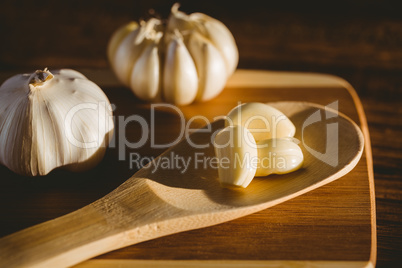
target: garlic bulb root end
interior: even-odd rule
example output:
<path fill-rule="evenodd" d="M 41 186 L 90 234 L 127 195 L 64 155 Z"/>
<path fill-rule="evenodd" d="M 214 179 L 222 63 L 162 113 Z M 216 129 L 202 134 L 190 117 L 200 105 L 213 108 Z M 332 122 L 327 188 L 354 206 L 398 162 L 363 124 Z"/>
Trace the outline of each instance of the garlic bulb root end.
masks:
<path fill-rule="evenodd" d="M 31 85 L 34 87 L 42 85 L 47 81 L 52 79 L 53 78 L 53 74 L 51 72 L 50 73 L 46 67 L 44 70 L 38 70 L 36 71 L 30 76 L 29 83 Z"/>

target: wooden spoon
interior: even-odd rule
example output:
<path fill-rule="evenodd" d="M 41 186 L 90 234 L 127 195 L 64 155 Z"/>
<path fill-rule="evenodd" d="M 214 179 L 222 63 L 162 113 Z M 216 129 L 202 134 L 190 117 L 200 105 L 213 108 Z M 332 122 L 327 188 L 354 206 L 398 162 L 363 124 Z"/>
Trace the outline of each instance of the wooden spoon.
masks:
<path fill-rule="evenodd" d="M 36 267 L 64 267 L 73 265 L 97 255 L 140 242 L 183 231 L 214 225 L 256 212 L 283 202 L 335 180 L 352 170 L 360 159 L 363 149 L 363 136 L 358 126 L 345 116 L 325 107 L 307 103 L 295 102 L 270 103 L 285 113 L 295 124 L 305 159 L 303 168 L 293 173 L 282 175 L 272 175 L 266 178 L 255 178 L 246 189 L 233 190 L 222 188 L 217 181 L 217 168 L 203 167 L 214 155 L 211 138 L 215 132 L 224 126 L 223 120 L 217 121 L 190 136 L 191 142 L 198 145 L 207 144 L 206 148 L 196 149 L 188 140 L 184 140 L 165 152 L 146 167 L 140 170 L 111 193 L 87 206 L 69 214 L 15 233 L 0 239 L 0 263 L 5 267 L 23 266 Z M 183 166 L 174 167 L 174 162 L 190 159 L 188 169 L 184 170 Z"/>

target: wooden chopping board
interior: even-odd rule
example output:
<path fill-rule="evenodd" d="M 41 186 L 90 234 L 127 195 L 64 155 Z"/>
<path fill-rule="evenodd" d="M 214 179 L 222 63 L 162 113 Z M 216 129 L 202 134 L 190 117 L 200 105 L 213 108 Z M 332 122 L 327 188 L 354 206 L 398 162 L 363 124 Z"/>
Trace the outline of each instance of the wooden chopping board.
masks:
<path fill-rule="evenodd" d="M 143 131 L 136 120 L 129 122 L 129 117 L 134 114 L 140 115 L 147 122 L 149 129 L 154 135 L 154 143 L 163 144 L 174 142 L 179 136 L 181 131 L 180 112 L 185 117 L 189 127 L 198 128 L 214 118 L 225 114 L 240 102 L 306 101 L 326 105 L 337 102 L 340 111 L 360 125 L 365 136 L 365 152 L 355 169 L 345 176 L 329 184 L 279 205 L 245 217 L 212 227 L 176 234 L 145 242 L 108 253 L 78 265 L 77 267 L 182 267 L 190 265 L 196 267 L 230 267 L 234 265 L 253 267 L 309 266 L 354 267 L 375 266 L 376 255 L 375 201 L 371 151 L 367 124 L 362 106 L 353 88 L 345 81 L 337 77 L 318 74 L 239 70 L 230 78 L 224 91 L 216 98 L 211 101 L 178 108 L 155 107 L 137 100 L 130 91 L 119 86 L 111 72 L 104 70 L 82 70 L 88 77 L 102 87 L 115 106 L 116 138 L 127 137 L 127 143 L 133 144 L 140 140 Z M 0 233 L 1 237 L 22 229 L 68 213 L 89 204 L 112 190 L 131 176 L 138 168 L 133 159 L 141 158 L 145 161 L 162 153 L 164 148 L 154 149 L 150 141 L 138 148 L 129 148 L 118 139 L 108 151 L 102 163 L 92 171 L 76 174 L 58 170 L 42 178 L 26 178 L 15 175 L 4 167 L 0 167 Z M 4 81 L 6 74 L 2 74 L 0 78 Z"/>

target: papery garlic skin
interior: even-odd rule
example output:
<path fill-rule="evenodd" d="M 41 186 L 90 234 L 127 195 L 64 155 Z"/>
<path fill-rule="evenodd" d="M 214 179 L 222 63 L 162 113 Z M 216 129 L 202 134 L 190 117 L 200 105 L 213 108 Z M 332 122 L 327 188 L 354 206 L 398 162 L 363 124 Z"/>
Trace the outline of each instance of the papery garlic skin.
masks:
<path fill-rule="evenodd" d="M 164 101 L 179 105 L 188 105 L 195 101 L 207 101 L 217 96 L 223 89 L 228 78 L 236 69 L 238 62 L 238 50 L 234 39 L 231 33 L 225 25 L 219 21 L 201 13 L 195 13 L 188 15 L 178 10 L 179 5 L 175 4 L 166 23 L 161 20 L 154 18 L 138 23 L 132 22 L 118 29 L 113 35 L 109 42 L 108 49 L 108 56 L 111 66 L 117 77 L 123 84 L 131 88 L 134 93 L 138 98 L 148 101 Z"/>
<path fill-rule="evenodd" d="M 160 21 L 153 19 L 146 23 L 142 23 L 138 27 L 132 26 L 132 31 L 128 33 L 124 31 L 130 29 L 130 25 L 135 25 L 131 22 L 122 30 L 117 31 L 126 36 L 121 39 L 121 42 L 117 45 L 117 38 L 121 37 L 118 33 L 114 34 L 109 44 L 108 51 L 115 51 L 110 60 L 112 66 L 118 79 L 126 86 L 130 86 L 131 82 L 131 77 L 134 66 L 136 62 L 143 52 L 146 47 L 153 42 L 155 34 L 154 28 Z M 114 50 L 113 46 L 117 46 Z"/>
<path fill-rule="evenodd" d="M 163 86 L 163 91 L 166 101 L 180 105 L 186 105 L 192 103 L 196 97 L 198 86 L 198 80 L 197 71 L 194 63 L 179 34 L 175 33 L 170 39 L 167 49 L 164 67 Z"/>
<path fill-rule="evenodd" d="M 160 41 L 161 35 L 157 35 L 159 36 L 154 36 L 149 44 L 138 58 L 132 69 L 130 80 L 130 86 L 134 93 L 140 98 L 144 100 L 150 101 L 160 99 L 160 61 L 158 53 L 158 45 Z"/>
<path fill-rule="evenodd" d="M 226 126 L 233 125 L 240 125 L 247 128 L 253 135 L 257 142 L 266 139 L 276 138 L 293 137 L 295 134 L 296 129 L 294 125 L 283 113 L 271 106 L 263 103 L 252 102 L 239 105 L 231 110 L 226 117 Z"/>
<path fill-rule="evenodd" d="M 6 166 L 11 170 L 19 174 L 28 176 L 45 175 L 54 169 L 61 167 L 74 171 L 79 171 L 91 168 L 101 160 L 105 152 L 106 147 L 112 137 L 114 127 L 109 100 L 100 88 L 79 72 L 67 69 L 51 72 L 45 69 L 44 71 L 37 71 L 32 74 L 22 74 L 13 76 L 4 82 L 0 88 L 0 163 Z"/>
<path fill-rule="evenodd" d="M 238 51 L 234 37 L 225 25 L 221 22 L 205 14 L 199 12 L 188 15 L 178 10 L 179 4 L 175 3 L 172 7 L 167 26 L 169 32 L 177 29 L 182 32 L 196 31 L 197 32 L 212 42 L 216 48 L 220 51 L 225 62 L 227 75 L 230 76 L 235 70 L 237 66 L 239 57 Z"/>
<path fill-rule="evenodd" d="M 258 150 L 258 167 L 255 176 L 267 176 L 271 174 L 284 174 L 292 172 L 297 170 L 301 168 L 303 164 L 304 157 L 301 149 L 296 142 L 298 140 L 291 138 L 282 138 L 278 139 L 270 139 L 257 142 Z"/>
<path fill-rule="evenodd" d="M 223 187 L 241 187 L 246 188 L 253 179 L 257 169 L 256 161 L 258 156 L 256 143 L 250 132 L 245 128 L 241 126 L 229 126 L 220 131 L 215 137 L 214 142 L 215 155 L 216 155 L 218 162 L 218 166 L 219 180 Z"/>
<path fill-rule="evenodd" d="M 218 49 L 207 39 L 197 32 L 193 32 L 189 38 L 188 45 L 190 53 L 195 63 L 196 68 L 198 71 L 198 77 L 199 81 L 198 88 L 198 92 L 196 98 L 197 101 L 205 101 L 213 98 L 217 96 L 225 85 L 227 77 L 222 73 L 226 68 L 224 59 Z"/>
<path fill-rule="evenodd" d="M 127 24 L 122 26 L 114 32 L 112 36 L 108 45 L 107 51 L 107 55 L 109 59 L 113 58 L 121 42 L 132 32 L 136 30 L 139 26 L 137 22 L 131 22 Z M 113 65 L 116 63 L 111 61 L 110 63 L 112 64 L 114 68 L 117 68 Z"/>

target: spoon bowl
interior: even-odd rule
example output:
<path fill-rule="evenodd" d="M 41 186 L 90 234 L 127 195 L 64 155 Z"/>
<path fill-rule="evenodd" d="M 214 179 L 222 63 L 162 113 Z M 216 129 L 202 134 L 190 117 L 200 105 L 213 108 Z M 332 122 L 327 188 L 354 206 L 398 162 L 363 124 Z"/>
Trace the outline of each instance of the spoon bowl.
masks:
<path fill-rule="evenodd" d="M 189 139 L 184 139 L 143 168 L 112 192 L 84 208 L 50 221 L 23 230 L 0 239 L 0 262 L 7 267 L 21 266 L 40 267 L 64 267 L 73 265 L 90 258 L 119 248 L 170 234 L 213 225 L 234 219 L 268 208 L 326 184 L 343 176 L 354 168 L 362 155 L 364 140 L 360 129 L 352 120 L 330 108 L 309 103 L 297 102 L 268 103 L 281 111 L 296 125 L 296 137 L 299 141 L 305 158 L 303 166 L 300 170 L 287 174 L 255 178 L 246 189 L 227 189 L 220 186 L 218 180 L 217 164 L 214 159 L 214 150 L 211 142 L 215 134 L 225 126 L 223 120 L 216 121 L 191 135 Z"/>

